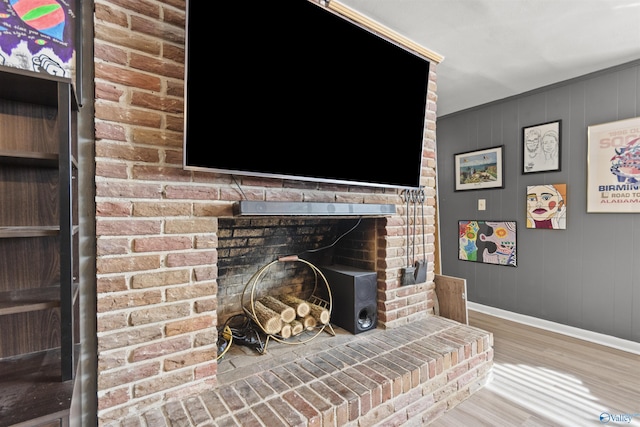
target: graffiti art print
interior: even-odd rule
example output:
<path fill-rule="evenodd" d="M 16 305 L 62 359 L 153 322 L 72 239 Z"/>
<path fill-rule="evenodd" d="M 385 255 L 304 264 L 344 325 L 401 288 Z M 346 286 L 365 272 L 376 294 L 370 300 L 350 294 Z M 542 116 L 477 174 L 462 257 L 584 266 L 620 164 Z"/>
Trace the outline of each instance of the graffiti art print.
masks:
<path fill-rule="evenodd" d="M 0 65 L 47 74 L 64 78 L 74 78 L 75 52 L 76 0 L 0 0 Z"/>
<path fill-rule="evenodd" d="M 459 251 L 458 255 L 460 260 L 515 267 L 517 266 L 516 245 L 516 221 L 511 221 L 458 220 L 459 241 L 458 244 Z"/>
<path fill-rule="evenodd" d="M 594 213 L 635 213 L 640 212 L 640 117 L 587 127 L 588 129 L 588 161 L 587 184 L 587 212 Z"/>

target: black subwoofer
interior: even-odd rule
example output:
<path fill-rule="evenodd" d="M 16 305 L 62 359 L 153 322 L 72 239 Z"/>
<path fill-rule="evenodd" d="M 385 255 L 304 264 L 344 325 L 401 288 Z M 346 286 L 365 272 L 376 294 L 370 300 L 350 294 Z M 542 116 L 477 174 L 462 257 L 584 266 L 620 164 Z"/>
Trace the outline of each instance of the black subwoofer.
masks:
<path fill-rule="evenodd" d="M 375 328 L 377 324 L 377 273 L 343 265 L 332 265 L 319 268 L 327 279 L 332 296 L 332 303 L 331 322 L 340 327 L 352 333 L 357 334 Z"/>

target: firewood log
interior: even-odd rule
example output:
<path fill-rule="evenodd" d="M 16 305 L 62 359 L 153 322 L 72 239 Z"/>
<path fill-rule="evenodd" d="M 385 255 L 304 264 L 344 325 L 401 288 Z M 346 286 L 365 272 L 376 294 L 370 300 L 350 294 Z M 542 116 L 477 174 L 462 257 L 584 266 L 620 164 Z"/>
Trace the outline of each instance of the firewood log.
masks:
<path fill-rule="evenodd" d="M 314 317 L 320 324 L 325 324 L 329 323 L 330 318 L 330 314 L 328 309 L 319 305 L 309 303 L 310 311 L 310 315 Z"/>
<path fill-rule="evenodd" d="M 304 331 L 304 327 L 302 323 L 298 320 L 295 320 L 291 322 L 292 334 L 292 336 L 295 336 L 299 334 Z"/>
<path fill-rule="evenodd" d="M 278 313 L 267 307 L 260 302 L 256 300 L 253 307 L 253 311 L 259 323 L 262 327 L 265 333 L 270 334 L 276 334 L 281 331 L 282 327 L 282 321 L 280 313 Z"/>
<path fill-rule="evenodd" d="M 276 298 L 272 296 L 264 296 L 258 300 L 265 306 L 280 314 L 282 319 L 284 323 L 289 323 L 296 319 L 296 312 L 294 308 L 288 305 Z"/>
<path fill-rule="evenodd" d="M 284 303 L 294 308 L 298 317 L 303 317 L 310 313 L 309 303 L 302 299 L 294 296 L 288 295 L 281 295 L 277 297 L 277 298 Z"/>
<path fill-rule="evenodd" d="M 302 322 L 305 328 L 305 329 L 309 330 L 312 329 L 317 326 L 317 321 L 313 316 L 309 315 L 308 315 L 303 318 L 302 317 Z"/>
<path fill-rule="evenodd" d="M 280 332 L 279 333 L 280 337 L 281 337 L 284 339 L 290 338 L 292 335 L 292 327 L 289 323 L 285 323 L 282 327 Z"/>

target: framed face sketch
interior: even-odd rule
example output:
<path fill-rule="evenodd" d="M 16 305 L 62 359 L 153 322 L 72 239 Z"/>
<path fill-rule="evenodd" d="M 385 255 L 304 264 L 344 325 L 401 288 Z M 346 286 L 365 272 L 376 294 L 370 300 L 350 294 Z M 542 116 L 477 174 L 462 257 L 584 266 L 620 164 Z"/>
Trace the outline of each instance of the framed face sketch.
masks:
<path fill-rule="evenodd" d="M 523 156 L 523 174 L 554 171 L 560 171 L 561 165 L 561 120 L 558 120 L 527 127 L 523 127 L 522 132 Z"/>

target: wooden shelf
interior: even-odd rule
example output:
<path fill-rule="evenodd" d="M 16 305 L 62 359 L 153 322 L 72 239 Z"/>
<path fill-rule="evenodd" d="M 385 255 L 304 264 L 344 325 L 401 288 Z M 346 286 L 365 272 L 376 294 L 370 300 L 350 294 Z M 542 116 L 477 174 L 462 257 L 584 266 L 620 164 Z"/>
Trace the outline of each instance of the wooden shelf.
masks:
<path fill-rule="evenodd" d="M 80 329 L 77 316 L 80 311 L 79 283 L 79 229 L 78 222 L 77 99 L 70 81 L 52 76 L 0 66 L 0 207 L 0 258 L 6 261 L 0 271 L 0 339 L 0 427 L 68 426 L 70 410 L 78 364 Z"/>
<path fill-rule="evenodd" d="M 60 351 L 58 349 L 24 355 L 11 358 L 0 359 L 0 426 L 14 426 L 53 425 L 44 423 L 48 421 L 53 422 L 64 418 L 69 414 L 73 392 L 74 380 L 61 381 Z"/>
<path fill-rule="evenodd" d="M 5 315 L 22 313 L 60 307 L 60 286 L 51 287 L 18 291 L 4 292 L 0 293 L 0 316 Z"/>
<path fill-rule="evenodd" d="M 33 166 L 48 167 L 53 168 L 58 167 L 59 157 L 57 153 L 50 153 L 30 152 L 6 150 L 0 150 L 0 164 L 6 165 Z"/>
<path fill-rule="evenodd" d="M 0 427 L 68 426 L 70 410 L 78 364 L 80 329 L 78 316 L 80 312 L 79 284 L 78 187 L 78 127 L 78 101 L 71 80 L 56 76 L 8 67 L 0 67 L 0 207 L 0 258 L 6 262 L 0 269 L 0 383 Z"/>
<path fill-rule="evenodd" d="M 43 73 L 42 74 L 10 67 L 2 67 L 1 71 L 0 98 L 19 102 L 23 102 L 56 107 L 58 106 L 58 83 L 69 83 L 71 82 L 67 79 Z M 72 101 L 72 108 L 77 109 L 78 104 L 74 94 Z"/>
<path fill-rule="evenodd" d="M 38 237 L 54 237 L 59 235 L 60 230 L 60 226 L 0 226 L 0 238 L 15 238 Z"/>

